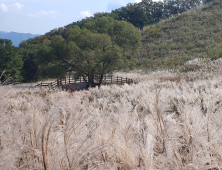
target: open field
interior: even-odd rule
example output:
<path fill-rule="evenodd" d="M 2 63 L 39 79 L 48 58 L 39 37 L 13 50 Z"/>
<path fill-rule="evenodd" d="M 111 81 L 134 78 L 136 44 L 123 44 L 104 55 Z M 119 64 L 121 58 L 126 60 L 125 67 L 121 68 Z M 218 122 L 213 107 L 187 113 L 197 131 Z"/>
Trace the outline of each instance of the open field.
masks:
<path fill-rule="evenodd" d="M 167 170 L 174 169 L 181 170 L 196 169 L 205 170 L 222 168 L 222 75 L 218 65 L 211 63 L 211 67 L 203 67 L 201 71 L 182 73 L 156 72 L 147 74 L 131 73 L 115 73 L 120 76 L 133 78 L 137 84 L 120 86 L 104 86 L 71 94 L 67 92 L 57 90 L 53 91 L 46 89 L 21 89 L 8 86 L 0 86 L 0 169 L 8 170 L 17 169 L 45 169 L 50 170 L 59 169 L 128 169 Z"/>

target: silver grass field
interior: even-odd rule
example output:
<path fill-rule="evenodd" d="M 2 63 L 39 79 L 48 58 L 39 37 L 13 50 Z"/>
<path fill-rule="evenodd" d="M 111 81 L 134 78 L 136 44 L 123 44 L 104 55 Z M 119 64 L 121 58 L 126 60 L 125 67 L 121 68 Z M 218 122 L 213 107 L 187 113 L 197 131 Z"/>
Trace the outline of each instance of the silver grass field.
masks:
<path fill-rule="evenodd" d="M 89 169 L 110 170 L 216 170 L 222 169 L 222 78 L 221 59 L 214 62 L 198 59 L 186 63 L 186 66 L 199 66 L 197 70 L 184 73 L 165 71 L 146 73 L 137 72 L 127 73 L 116 72 L 115 75 L 132 78 L 136 84 L 119 86 L 115 85 L 92 88 L 87 91 L 79 91 L 72 94 L 61 90 L 19 88 L 11 86 L 0 86 L 0 170 L 22 169 L 41 170 L 85 170 Z"/>

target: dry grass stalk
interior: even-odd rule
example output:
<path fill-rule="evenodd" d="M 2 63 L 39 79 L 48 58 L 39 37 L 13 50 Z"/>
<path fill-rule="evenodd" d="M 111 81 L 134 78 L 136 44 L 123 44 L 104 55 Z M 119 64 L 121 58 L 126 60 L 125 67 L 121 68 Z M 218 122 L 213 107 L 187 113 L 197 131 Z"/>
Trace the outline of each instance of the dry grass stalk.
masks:
<path fill-rule="evenodd" d="M 0 130 L 0 169 L 41 169 L 54 170 L 61 169 L 170 169 L 220 169 L 222 166 L 221 156 L 222 149 L 221 145 L 222 133 L 222 106 L 221 101 L 222 95 L 219 85 L 222 80 L 222 76 L 215 76 L 196 73 L 191 75 L 197 78 L 193 81 L 185 81 L 186 76 L 181 76 L 180 83 L 167 80 L 167 76 L 172 77 L 172 73 L 153 73 L 148 75 L 144 75 L 145 79 L 139 78 L 138 84 L 120 86 L 103 86 L 99 88 L 90 89 L 88 93 L 84 92 L 77 92 L 75 96 L 63 91 L 49 91 L 46 89 L 20 89 L 11 87 L 1 86 L 0 91 L 5 96 L 0 98 Z M 166 81 L 160 82 L 158 81 L 161 76 L 166 77 Z M 158 77 L 157 80 L 153 78 L 154 75 Z M 159 87 L 155 86 L 158 82 Z"/>

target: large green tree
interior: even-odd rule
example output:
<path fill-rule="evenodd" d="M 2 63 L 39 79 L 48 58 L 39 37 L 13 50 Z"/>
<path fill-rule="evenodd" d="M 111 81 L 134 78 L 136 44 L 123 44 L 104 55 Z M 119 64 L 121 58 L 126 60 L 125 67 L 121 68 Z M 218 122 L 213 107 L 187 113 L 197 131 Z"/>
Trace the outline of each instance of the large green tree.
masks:
<path fill-rule="evenodd" d="M 19 54 L 23 56 L 24 65 L 23 66 L 22 70 L 23 82 L 30 82 L 37 81 L 38 79 L 37 71 L 38 69 L 38 65 L 36 61 L 37 53 L 38 53 L 39 45 L 46 39 L 51 39 L 51 37 L 49 36 L 44 35 L 37 37 L 28 39 L 28 40 L 21 42 L 19 46 Z"/>
<path fill-rule="evenodd" d="M 145 8 L 141 7 L 141 3 L 130 3 L 125 7 L 124 7 L 117 9 L 111 13 L 118 13 L 118 19 L 120 20 L 124 20 L 128 22 L 133 24 L 136 27 L 140 29 L 143 29 L 144 26 L 147 21 L 146 10 Z"/>
<path fill-rule="evenodd" d="M 110 17 L 102 17 L 88 22 L 81 28 L 77 26 L 71 27 L 66 33 L 65 38 L 59 35 L 54 36 L 51 41 L 49 40 L 45 40 L 40 47 L 38 52 L 39 56 L 39 63 L 41 64 L 39 68 L 40 73 L 46 77 L 50 77 L 54 78 L 59 76 L 63 76 L 68 69 L 74 71 L 76 76 L 81 76 L 88 78 L 88 82 L 90 86 L 95 86 L 95 76 L 99 76 L 99 85 L 102 80 L 104 75 L 118 69 L 122 69 L 131 65 L 131 64 L 136 62 L 135 58 L 139 55 L 139 48 L 141 44 L 140 42 L 141 36 L 139 30 L 131 24 L 124 21 L 117 21 Z"/>
<path fill-rule="evenodd" d="M 4 39 L 0 39 L 0 73 L 3 73 L 4 71 L 4 75 L 1 77 L 1 81 L 3 81 L 7 78 L 13 81 L 18 81 L 22 80 L 21 71 L 23 65 L 22 56 L 18 54 L 18 49 L 12 45 L 12 44 L 11 40 Z"/>

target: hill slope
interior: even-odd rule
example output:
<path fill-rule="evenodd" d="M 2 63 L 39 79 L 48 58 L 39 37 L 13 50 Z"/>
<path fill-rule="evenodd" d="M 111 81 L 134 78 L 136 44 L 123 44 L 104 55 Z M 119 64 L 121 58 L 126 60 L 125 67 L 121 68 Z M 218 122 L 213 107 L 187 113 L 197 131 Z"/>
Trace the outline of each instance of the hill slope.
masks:
<path fill-rule="evenodd" d="M 8 32 L 0 31 L 0 38 L 3 39 L 10 39 L 12 42 L 14 46 L 18 47 L 21 42 L 30 38 L 33 38 L 39 35 L 39 34 L 22 33 L 12 32 Z"/>
<path fill-rule="evenodd" d="M 209 4 L 193 10 L 183 13 L 176 17 L 166 20 L 150 26 L 146 27 L 142 33 L 142 42 L 143 44 L 141 50 L 140 62 L 144 67 L 152 69 L 169 68 L 176 67 L 184 64 L 188 60 L 196 58 L 205 58 L 216 59 L 222 57 L 222 0 L 216 0 Z"/>

